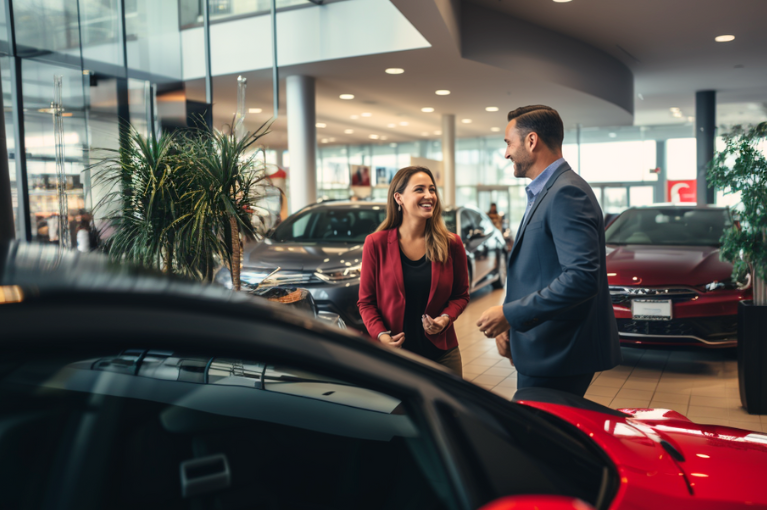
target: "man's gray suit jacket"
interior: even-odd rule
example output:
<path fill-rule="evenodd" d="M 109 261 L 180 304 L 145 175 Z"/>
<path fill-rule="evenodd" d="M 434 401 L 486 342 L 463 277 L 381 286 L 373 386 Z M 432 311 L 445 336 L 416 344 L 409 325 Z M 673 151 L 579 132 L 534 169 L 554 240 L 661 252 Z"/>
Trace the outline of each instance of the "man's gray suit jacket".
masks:
<path fill-rule="evenodd" d="M 510 325 L 510 344 L 513 361 L 519 372 L 525 375 L 546 377 L 569 376 L 611 369 L 621 361 L 618 333 L 609 292 L 605 262 L 604 221 L 600 207 L 590 186 L 564 162 L 552 175 L 543 190 L 536 197 L 532 208 L 520 230 L 509 257 L 507 291 L 503 312 Z"/>

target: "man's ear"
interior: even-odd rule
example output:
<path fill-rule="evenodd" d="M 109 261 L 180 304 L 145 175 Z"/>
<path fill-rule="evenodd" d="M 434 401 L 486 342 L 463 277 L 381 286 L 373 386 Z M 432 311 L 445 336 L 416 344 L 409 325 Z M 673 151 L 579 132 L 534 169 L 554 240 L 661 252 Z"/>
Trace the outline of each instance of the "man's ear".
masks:
<path fill-rule="evenodd" d="M 536 132 L 529 132 L 526 138 L 526 146 L 529 148 L 530 152 L 534 151 L 539 144 L 540 140 Z"/>

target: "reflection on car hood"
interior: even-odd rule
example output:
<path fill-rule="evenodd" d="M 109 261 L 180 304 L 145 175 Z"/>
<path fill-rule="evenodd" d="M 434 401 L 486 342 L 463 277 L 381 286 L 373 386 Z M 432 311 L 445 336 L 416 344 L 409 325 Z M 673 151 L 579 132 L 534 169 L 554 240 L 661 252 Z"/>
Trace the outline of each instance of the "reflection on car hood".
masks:
<path fill-rule="evenodd" d="M 668 508 L 720 508 L 735 509 L 767 506 L 767 494 L 762 487 L 767 457 L 767 434 L 714 425 L 696 424 L 675 411 L 664 409 L 623 409 L 631 415 L 624 417 L 562 405 L 529 401 L 521 401 L 526 405 L 540 409 L 570 423 L 593 440 L 612 460 L 622 475 L 621 484 L 625 487 L 618 499 L 625 501 L 648 499 L 648 493 L 655 492 L 671 497 Z M 690 500 L 691 496 L 698 506 L 690 506 Z M 613 507 L 621 507 L 619 500 Z"/>
<path fill-rule="evenodd" d="M 344 267 L 348 262 L 355 266 L 361 262 L 363 244 L 328 243 L 324 244 L 278 243 L 266 238 L 263 242 L 246 245 L 243 260 L 243 270 L 250 268 L 275 268 L 280 267 L 284 270 L 312 272 L 319 268 L 323 270 Z"/>
<path fill-rule="evenodd" d="M 704 285 L 713 281 L 723 281 L 730 278 L 733 265 L 719 260 L 719 251 L 718 247 L 698 246 L 659 246 L 629 245 L 623 246 L 607 245 L 607 264 L 608 280 L 610 285 L 636 285 L 653 286 L 682 285 L 693 286 Z"/>

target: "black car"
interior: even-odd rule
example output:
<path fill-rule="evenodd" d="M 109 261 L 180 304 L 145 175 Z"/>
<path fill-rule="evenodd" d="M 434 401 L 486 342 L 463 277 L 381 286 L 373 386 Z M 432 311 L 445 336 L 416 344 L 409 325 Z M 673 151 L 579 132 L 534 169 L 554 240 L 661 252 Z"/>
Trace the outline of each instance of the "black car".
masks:
<path fill-rule="evenodd" d="M 365 238 L 381 224 L 386 216 L 386 203 L 336 201 L 310 205 L 286 219 L 261 242 L 245 245 L 241 280 L 244 289 L 262 284 L 296 286 L 309 289 L 320 310 L 338 314 L 348 326 L 365 331 L 358 307 L 360 266 Z M 466 248 L 472 291 L 489 284 L 502 289 L 506 280 L 506 245 L 502 235 L 483 212 L 467 207 L 459 207 L 442 213 L 450 231 L 460 234 Z M 228 270 L 222 270 L 216 278 L 222 284 L 232 287 Z M 264 282 L 277 268 L 281 269 Z"/>
<path fill-rule="evenodd" d="M 579 498 L 601 509 L 608 507 L 619 486 L 619 473 L 608 457 L 580 430 L 541 410 L 506 401 L 413 354 L 392 350 L 251 296 L 220 288 L 145 276 L 126 268 L 115 268 L 95 255 L 61 254 L 54 248 L 20 244 L 0 245 L 0 473 L 0 507 L 11 509 L 272 509 L 471 510 L 504 495 L 545 494 Z"/>

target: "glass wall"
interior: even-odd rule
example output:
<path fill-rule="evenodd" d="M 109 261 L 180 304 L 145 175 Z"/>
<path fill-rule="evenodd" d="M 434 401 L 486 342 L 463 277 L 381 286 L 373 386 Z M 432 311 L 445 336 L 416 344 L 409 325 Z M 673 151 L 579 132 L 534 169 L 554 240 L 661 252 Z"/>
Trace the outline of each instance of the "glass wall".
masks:
<path fill-rule="evenodd" d="M 216 21 L 259 14 L 270 11 L 271 7 L 271 0 L 209 0 L 209 5 L 211 21 Z M 203 23 L 203 0 L 180 0 L 180 21 L 183 28 L 194 25 Z M 280 9 L 298 6 L 313 5 L 309 0 L 276 0 L 276 7 Z"/>

